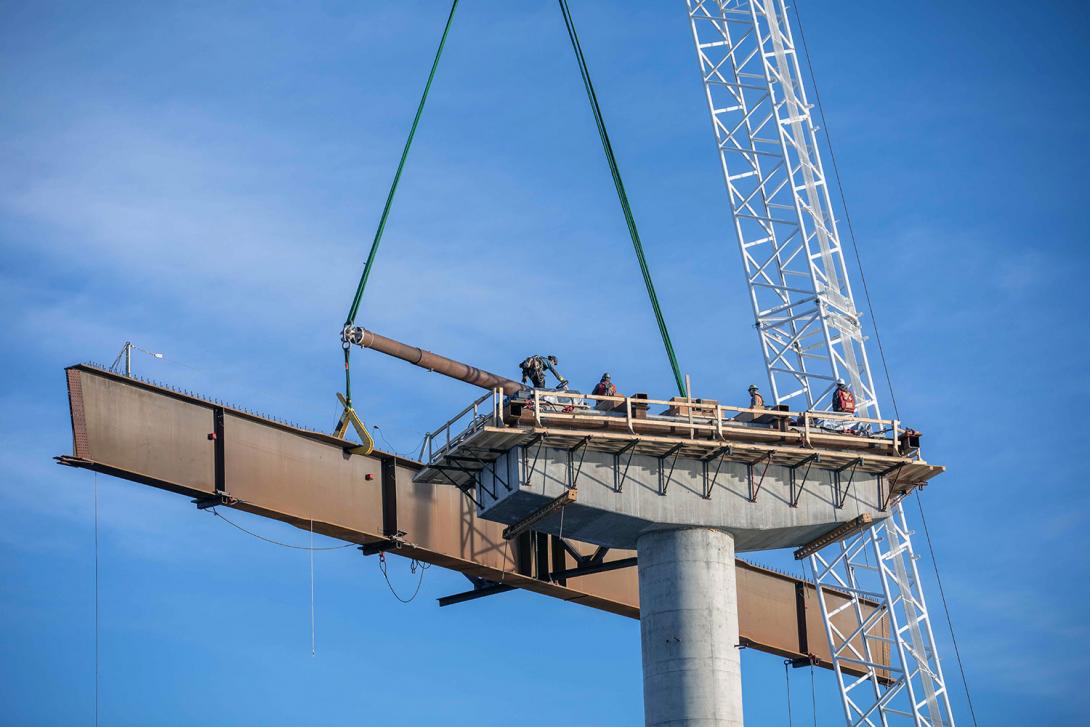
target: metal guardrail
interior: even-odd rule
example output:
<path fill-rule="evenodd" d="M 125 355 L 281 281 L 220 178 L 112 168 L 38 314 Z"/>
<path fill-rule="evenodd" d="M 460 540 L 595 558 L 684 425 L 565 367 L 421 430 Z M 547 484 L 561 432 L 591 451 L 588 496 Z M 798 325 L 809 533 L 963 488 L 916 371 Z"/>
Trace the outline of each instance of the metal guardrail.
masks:
<path fill-rule="evenodd" d="M 754 409 L 682 399 L 665 400 L 546 391 L 534 389 L 533 393 L 534 423 L 543 428 L 546 421 L 562 421 L 568 423 L 579 421 L 615 421 L 623 417 L 629 432 L 635 435 L 634 425 L 637 420 L 641 427 L 654 426 L 675 430 L 682 425 L 690 430 L 690 438 L 694 438 L 697 432 L 713 433 L 717 439 L 726 439 L 725 434 L 730 428 L 764 426 L 754 423 L 754 419 L 763 419 L 786 431 L 792 429 L 799 432 L 804 443 L 809 443 L 811 435 L 854 433 L 873 439 L 889 440 L 895 452 L 899 447 L 899 436 L 904 430 L 899 420 L 870 418 L 826 411 L 782 411 L 768 408 Z M 676 415 L 661 413 L 637 417 L 633 415 L 634 408 L 645 409 L 660 405 L 684 413 Z M 607 409 L 599 408 L 600 403 L 613 404 Z"/>
<path fill-rule="evenodd" d="M 768 408 L 756 409 L 683 399 L 662 400 L 624 396 L 610 396 L 544 389 L 531 389 L 526 400 L 536 426 L 543 428 L 557 424 L 571 426 L 579 423 L 598 424 L 623 422 L 630 433 L 637 437 L 636 425 L 646 432 L 649 427 L 660 427 L 676 437 L 678 428 L 688 429 L 688 438 L 729 440 L 729 432 L 755 428 L 778 430 L 796 435 L 805 446 L 813 446 L 811 439 L 825 435 L 851 434 L 888 442 L 894 452 L 901 453 L 899 435 L 905 431 L 899 420 L 870 418 L 825 411 L 782 411 Z M 501 389 L 497 389 L 480 397 L 423 438 L 419 459 L 431 463 L 483 426 L 504 426 L 503 417 L 505 397 Z M 664 406 L 676 414 L 657 413 L 635 414 L 653 407 Z M 912 453 L 919 458 L 918 450 Z"/>
<path fill-rule="evenodd" d="M 462 439 L 479 429 L 487 421 L 491 420 L 496 427 L 502 425 L 503 393 L 501 389 L 496 389 L 478 398 L 456 414 L 435 430 L 426 434 L 423 439 L 418 459 L 423 462 L 433 462 L 435 457 L 440 456 L 451 448 L 458 445 Z M 483 405 L 491 399 L 490 410 L 486 411 Z M 455 434 L 457 426 L 465 426 Z M 436 441 L 440 442 L 440 447 L 435 447 Z M 423 456 L 427 453 L 427 459 Z"/>

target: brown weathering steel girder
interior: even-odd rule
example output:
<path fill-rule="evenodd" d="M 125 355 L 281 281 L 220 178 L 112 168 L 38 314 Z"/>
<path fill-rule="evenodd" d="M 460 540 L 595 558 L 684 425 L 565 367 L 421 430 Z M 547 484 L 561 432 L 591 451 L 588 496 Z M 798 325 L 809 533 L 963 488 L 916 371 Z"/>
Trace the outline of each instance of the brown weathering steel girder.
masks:
<path fill-rule="evenodd" d="M 503 525 L 477 518 L 474 506 L 457 487 L 413 483 L 419 463 L 377 451 L 368 456 L 347 454 L 344 440 L 302 429 L 88 365 L 78 365 L 66 369 L 73 431 L 73 455 L 57 457 L 62 464 L 85 468 L 203 500 L 224 502 L 228 506 L 284 522 L 343 540 L 382 549 L 403 530 L 402 544 L 391 552 L 461 572 L 468 577 L 515 588 L 519 588 L 634 618 L 639 616 L 637 574 L 632 551 L 609 551 L 601 561 L 578 563 L 558 539 L 533 531 L 509 542 L 502 538 Z M 791 659 L 812 659 L 821 666 L 830 666 L 828 647 L 813 585 L 782 573 L 737 561 L 741 644 Z M 594 545 L 567 543 L 583 555 L 593 555 Z M 586 574 L 571 571 L 589 563 Z"/>

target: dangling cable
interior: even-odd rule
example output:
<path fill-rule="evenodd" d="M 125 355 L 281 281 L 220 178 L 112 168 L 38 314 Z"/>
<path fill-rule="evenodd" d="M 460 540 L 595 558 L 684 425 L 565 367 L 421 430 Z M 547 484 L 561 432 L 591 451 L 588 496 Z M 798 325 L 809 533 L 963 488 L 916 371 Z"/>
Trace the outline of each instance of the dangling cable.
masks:
<path fill-rule="evenodd" d="M 380 219 L 370 251 L 346 320 L 346 325 L 353 325 L 373 266 L 401 176 L 438 67 L 453 20 L 459 0 L 453 0 L 449 14 L 419 103 L 394 176 Z"/>
<path fill-rule="evenodd" d="M 449 14 L 421 97 L 386 199 L 369 253 L 344 325 L 345 330 L 354 325 L 366 286 L 373 267 L 404 167 L 430 91 L 449 32 L 451 28 L 458 0 L 453 0 Z M 352 407 L 350 372 L 350 342 L 343 340 L 346 385 L 345 400 L 348 407 Z"/>
<path fill-rule="evenodd" d="M 852 242 L 853 249 L 874 331 L 895 415 L 900 420 L 900 415 L 890 373 L 870 295 L 839 171 L 828 125 L 824 114 L 817 83 L 807 46 L 800 11 L 796 4 L 795 12 L 799 34 L 815 94 L 815 100 L 827 140 L 827 144 L 847 225 Z M 945 613 L 973 724 L 977 724 L 974 707 L 947 602 L 943 590 L 942 582 L 932 542 L 928 531 L 919 490 L 916 490 L 916 499 L 928 547 L 931 554 L 932 563 Z"/>
<path fill-rule="evenodd" d="M 339 550 L 352 547 L 358 547 L 356 543 L 347 543 L 335 546 L 323 547 L 300 546 L 282 542 L 266 537 L 247 529 L 222 515 L 218 512 L 216 507 L 210 507 L 207 511 L 233 527 L 251 536 L 268 543 L 282 547 L 298 550 L 327 551 Z"/>
<path fill-rule="evenodd" d="M 662 339 L 664 344 L 680 395 L 687 396 L 685 385 L 665 321 L 660 306 L 645 256 L 642 244 L 612 146 L 605 126 L 604 119 L 589 73 L 587 65 L 566 0 L 559 0 L 560 6 L 595 120 L 596 124 L 637 258 L 640 269 Z"/>
<path fill-rule="evenodd" d="M 974 707 L 966 677 L 964 668 L 947 601 L 944 590 L 934 549 L 929 534 L 919 489 L 915 490 L 916 500 L 925 534 L 940 595 L 947 621 L 955 654 L 959 668 L 973 724 L 976 727 L 977 723 Z"/>
<path fill-rule="evenodd" d="M 852 247 L 862 283 L 868 310 L 875 333 L 875 337 L 896 418 L 900 419 L 898 406 L 880 333 L 863 267 L 851 217 L 848 208 L 829 128 L 824 113 L 819 90 L 807 46 L 800 11 L 796 4 L 795 11 L 797 24 L 812 85 L 814 89 L 815 99 L 821 121 L 821 125 L 824 130 L 843 211 L 852 243 Z"/>
<path fill-rule="evenodd" d="M 812 702 L 813 722 L 813 726 L 817 727 L 818 723 L 817 715 L 816 698 L 815 675 L 813 662 L 810 666 L 811 686 Z"/>
<path fill-rule="evenodd" d="M 95 470 L 93 481 L 94 543 L 94 577 L 95 591 L 94 610 L 95 632 L 95 726 L 99 725 L 100 699 L 100 585 L 99 506 L 99 499 L 97 473 Z"/>
<path fill-rule="evenodd" d="M 401 603 L 406 604 L 410 603 L 416 598 L 420 591 L 422 585 L 424 570 L 430 568 L 430 564 L 419 561 L 414 558 L 410 562 L 410 573 L 415 573 L 419 570 L 418 582 L 412 596 L 405 598 L 398 594 L 388 576 L 386 559 L 384 552 L 379 552 L 379 567 L 391 592 Z"/>
<path fill-rule="evenodd" d="M 310 575 L 310 619 L 311 635 L 312 657 L 316 656 L 315 615 L 315 580 L 314 549 L 313 545 L 314 529 L 313 519 L 310 519 L 310 532 L 308 553 L 309 557 Z"/>
<path fill-rule="evenodd" d="M 791 663 L 790 659 L 784 661 L 785 678 L 786 682 L 787 708 L 789 723 L 788 727 L 793 727 L 793 720 L 791 698 L 791 693 L 789 673 L 789 666 Z"/>

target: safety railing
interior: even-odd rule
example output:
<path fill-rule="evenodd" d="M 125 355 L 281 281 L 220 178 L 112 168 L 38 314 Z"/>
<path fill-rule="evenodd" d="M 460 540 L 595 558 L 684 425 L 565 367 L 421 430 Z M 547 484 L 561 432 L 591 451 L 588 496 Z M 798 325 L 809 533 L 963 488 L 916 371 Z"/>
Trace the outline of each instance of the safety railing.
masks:
<path fill-rule="evenodd" d="M 834 444 L 837 438 L 849 435 L 884 441 L 896 452 L 900 452 L 899 436 L 904 430 L 899 421 L 862 417 L 842 413 L 819 411 L 786 411 L 769 408 L 754 409 L 685 399 L 662 400 L 629 396 L 610 396 L 544 389 L 530 389 L 522 398 L 535 426 L 542 428 L 559 425 L 570 428 L 583 424 L 593 427 L 620 425 L 635 437 L 660 428 L 666 436 L 677 437 L 680 430 L 691 439 L 714 439 L 729 441 L 732 433 L 767 431 L 812 447 L 815 443 Z M 499 388 L 480 397 L 423 438 L 420 454 L 421 461 L 432 462 L 457 446 L 467 437 L 485 426 L 504 426 L 504 393 Z M 662 406 L 666 410 L 652 413 L 649 409 Z"/>
<path fill-rule="evenodd" d="M 423 439 L 418 460 L 430 463 L 436 457 L 456 446 L 467 436 L 490 422 L 497 426 L 502 424 L 503 393 L 499 388 L 483 395 L 460 411 L 435 430 L 426 434 Z"/>
<path fill-rule="evenodd" d="M 767 408 L 756 409 L 704 402 L 697 399 L 681 399 L 663 400 L 625 396 L 612 396 L 534 389 L 532 393 L 532 408 L 535 425 L 545 428 L 550 423 L 563 423 L 569 426 L 579 422 L 604 424 L 615 423 L 622 419 L 629 432 L 635 435 L 637 426 L 644 430 L 662 427 L 676 437 L 678 428 L 688 429 L 690 438 L 696 438 L 697 434 L 714 436 L 718 439 L 726 439 L 728 430 L 742 428 L 771 429 L 794 435 L 808 445 L 815 436 L 848 434 L 889 441 L 896 451 L 902 428 L 899 421 L 855 416 L 850 414 L 820 411 L 785 411 Z M 662 406 L 677 413 L 650 413 L 649 408 Z"/>

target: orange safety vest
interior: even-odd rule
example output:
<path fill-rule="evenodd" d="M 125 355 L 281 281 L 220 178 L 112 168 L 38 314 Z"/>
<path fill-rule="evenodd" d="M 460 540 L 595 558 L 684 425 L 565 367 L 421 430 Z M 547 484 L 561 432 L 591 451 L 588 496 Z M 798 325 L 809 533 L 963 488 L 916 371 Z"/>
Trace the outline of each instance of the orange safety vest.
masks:
<path fill-rule="evenodd" d="M 614 384 L 602 382 L 600 381 L 596 386 L 592 393 L 593 395 L 602 396 L 615 396 L 617 390 Z"/>
<path fill-rule="evenodd" d="M 854 396 L 848 389 L 839 389 L 835 392 L 834 399 L 834 411 L 842 413 L 847 413 L 854 414 L 856 408 Z"/>

